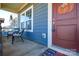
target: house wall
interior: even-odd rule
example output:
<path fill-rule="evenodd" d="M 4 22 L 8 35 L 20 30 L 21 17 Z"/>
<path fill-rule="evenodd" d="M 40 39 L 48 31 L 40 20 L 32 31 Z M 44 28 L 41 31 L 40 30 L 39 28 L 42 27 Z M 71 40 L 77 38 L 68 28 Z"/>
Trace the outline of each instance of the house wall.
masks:
<path fill-rule="evenodd" d="M 48 41 L 47 37 L 48 39 L 48 34 L 47 36 L 48 32 L 47 34 L 48 30 L 48 4 L 40 3 L 41 4 L 36 3 L 38 4 L 33 4 L 33 32 L 25 32 L 23 36 L 25 37 L 23 38 L 27 38 L 27 39 L 35 41 L 44 45 L 47 45 Z M 45 38 L 45 36 L 46 36 L 46 37 Z"/>

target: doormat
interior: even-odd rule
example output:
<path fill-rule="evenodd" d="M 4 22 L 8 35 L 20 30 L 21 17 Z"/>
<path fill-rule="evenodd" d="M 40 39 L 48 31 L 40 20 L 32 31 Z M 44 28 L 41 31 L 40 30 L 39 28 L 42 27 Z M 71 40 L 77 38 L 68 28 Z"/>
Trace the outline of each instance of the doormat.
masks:
<path fill-rule="evenodd" d="M 67 56 L 63 54 L 51 49 L 48 49 L 46 50 L 41 54 L 39 55 L 42 56 Z"/>

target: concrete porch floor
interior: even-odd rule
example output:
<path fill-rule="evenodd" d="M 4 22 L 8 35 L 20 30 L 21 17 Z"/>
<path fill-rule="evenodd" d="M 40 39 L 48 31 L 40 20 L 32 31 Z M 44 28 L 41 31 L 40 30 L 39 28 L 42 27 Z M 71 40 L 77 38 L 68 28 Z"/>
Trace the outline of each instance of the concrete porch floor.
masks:
<path fill-rule="evenodd" d="M 16 38 L 16 40 L 12 46 L 11 42 L 11 38 L 7 39 L 6 37 L 3 37 L 3 55 L 6 56 L 38 56 L 42 53 L 47 49 L 47 47 L 32 41 L 26 39 L 25 38 L 24 43 L 19 39 Z"/>

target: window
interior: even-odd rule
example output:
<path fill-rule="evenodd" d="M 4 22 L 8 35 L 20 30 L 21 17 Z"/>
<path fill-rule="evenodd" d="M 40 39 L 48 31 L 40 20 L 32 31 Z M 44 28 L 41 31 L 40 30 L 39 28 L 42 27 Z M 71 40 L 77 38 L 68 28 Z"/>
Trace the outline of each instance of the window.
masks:
<path fill-rule="evenodd" d="M 24 22 L 26 26 L 26 28 L 25 26 L 26 31 L 33 32 L 33 6 L 32 6 L 28 8 L 22 13 L 21 12 L 21 16 L 24 16 L 25 18 Z"/>

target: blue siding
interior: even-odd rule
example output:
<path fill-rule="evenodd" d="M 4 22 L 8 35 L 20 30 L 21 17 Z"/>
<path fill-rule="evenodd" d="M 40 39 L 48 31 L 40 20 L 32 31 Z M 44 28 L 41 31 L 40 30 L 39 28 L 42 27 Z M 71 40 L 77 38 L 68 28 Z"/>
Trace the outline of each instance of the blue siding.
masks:
<path fill-rule="evenodd" d="M 47 36 L 48 32 L 47 34 L 48 30 L 47 32 L 48 26 L 48 20 L 47 22 L 48 18 L 48 4 L 42 3 L 38 4 L 33 4 L 33 14 L 34 12 L 33 17 L 33 32 L 27 32 L 23 35 L 26 35 L 23 37 L 29 38 L 31 40 L 35 41 L 44 45 L 48 45 L 47 44 L 48 38 L 47 40 L 48 36 L 47 38 L 48 34 Z M 42 38 L 42 33 L 46 33 L 46 38 Z"/>

